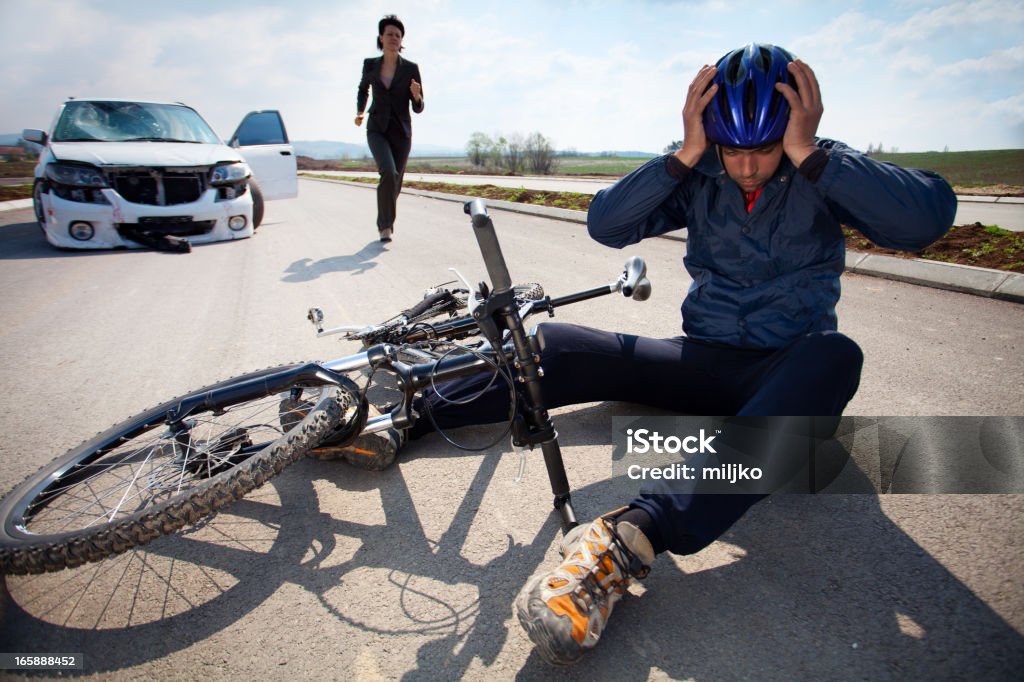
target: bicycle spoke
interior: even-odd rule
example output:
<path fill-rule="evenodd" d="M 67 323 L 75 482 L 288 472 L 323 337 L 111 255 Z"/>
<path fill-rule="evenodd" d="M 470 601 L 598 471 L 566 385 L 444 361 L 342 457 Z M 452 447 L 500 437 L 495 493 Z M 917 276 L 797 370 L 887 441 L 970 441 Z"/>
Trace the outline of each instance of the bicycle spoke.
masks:
<path fill-rule="evenodd" d="M 183 443 L 161 423 L 154 424 L 150 434 L 120 438 L 121 446 L 110 451 L 98 460 L 68 472 L 65 477 L 73 480 L 65 485 L 57 483 L 25 510 L 26 528 L 31 532 L 58 533 L 107 523 L 176 495 L 251 456 L 284 433 L 279 420 L 278 407 L 279 396 L 271 395 L 257 402 L 230 407 L 219 414 L 207 412 L 190 416 Z"/>

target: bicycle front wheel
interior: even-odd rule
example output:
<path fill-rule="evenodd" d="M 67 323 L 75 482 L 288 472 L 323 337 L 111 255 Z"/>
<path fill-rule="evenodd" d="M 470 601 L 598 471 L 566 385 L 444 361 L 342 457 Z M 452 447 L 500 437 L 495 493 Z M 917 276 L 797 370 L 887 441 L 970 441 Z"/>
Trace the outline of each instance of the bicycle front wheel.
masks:
<path fill-rule="evenodd" d="M 123 552 L 195 523 L 266 482 L 313 447 L 328 433 L 359 412 L 358 389 L 350 382 L 313 364 L 277 367 L 227 380 L 169 401 L 114 426 L 47 465 L 7 495 L 0 504 L 0 574 L 34 574 L 74 567 Z M 301 412 L 282 406 L 302 404 Z"/>

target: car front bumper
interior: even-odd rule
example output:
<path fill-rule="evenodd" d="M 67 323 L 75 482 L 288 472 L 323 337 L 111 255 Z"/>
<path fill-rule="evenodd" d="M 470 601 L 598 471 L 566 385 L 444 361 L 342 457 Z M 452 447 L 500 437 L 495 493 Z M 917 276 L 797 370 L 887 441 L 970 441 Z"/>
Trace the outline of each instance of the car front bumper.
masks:
<path fill-rule="evenodd" d="M 144 245 L 132 240 L 129 235 L 136 230 L 150 231 L 155 234 L 177 234 L 196 244 L 247 238 L 253 235 L 252 218 L 252 197 L 249 191 L 237 198 L 217 201 L 217 190 L 212 188 L 205 191 L 196 202 L 166 206 L 145 205 L 128 202 L 112 189 L 100 190 L 110 204 L 86 203 L 63 199 L 50 192 L 43 192 L 40 196 L 44 221 L 42 226 L 48 243 L 58 248 L 81 249 L 144 248 Z M 94 229 L 92 238 L 85 240 L 77 239 L 72 236 L 70 228 L 76 222 L 86 222 Z M 246 226 L 238 231 L 229 228 L 229 219 L 234 216 L 244 216 Z"/>

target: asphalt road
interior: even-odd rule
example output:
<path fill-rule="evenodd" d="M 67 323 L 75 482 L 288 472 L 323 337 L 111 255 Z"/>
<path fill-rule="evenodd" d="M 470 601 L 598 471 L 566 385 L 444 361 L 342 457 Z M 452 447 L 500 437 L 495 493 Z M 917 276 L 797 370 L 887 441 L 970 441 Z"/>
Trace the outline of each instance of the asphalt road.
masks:
<path fill-rule="evenodd" d="M 377 475 L 340 464 L 303 461 L 198 529 L 90 567 L 40 577 L 9 577 L 0 607 L 0 652 L 82 652 L 90 679 L 549 679 L 554 672 L 535 654 L 511 613 L 514 596 L 531 573 L 556 561 L 557 528 L 542 462 L 534 454 L 521 484 L 514 481 L 518 460 L 501 445 L 481 454 L 458 452 L 433 435 L 408 446 L 396 467 Z M 63 253 L 46 246 L 27 209 L 0 213 L 0 377 L 0 489 L 7 489 L 44 463 L 113 422 L 175 394 L 244 371 L 298 359 L 339 357 L 355 349 L 330 339 L 316 339 L 304 316 L 310 304 L 323 308 L 330 324 L 370 322 L 413 304 L 425 287 L 450 279 L 449 265 L 476 281 L 485 275 L 466 219 L 457 204 L 403 195 L 395 241 L 385 247 L 375 240 L 373 190 L 303 181 L 298 199 L 269 204 L 266 221 L 252 240 L 197 247 L 190 255 L 138 252 Z M 1024 495 L 821 495 L 775 497 L 758 505 L 719 542 L 694 557 L 659 556 L 649 579 L 618 607 L 599 648 L 569 672 L 577 679 L 995 679 L 1015 677 L 1024 665 Z M 840 309 L 841 329 L 860 343 L 867 359 L 860 391 L 849 407 L 850 415 L 1023 415 L 1022 305 L 847 274 Z M 612 281 L 628 255 L 643 254 L 648 262 L 655 293 L 645 304 L 607 297 L 560 310 L 556 319 L 653 335 L 677 334 L 679 302 L 689 283 L 680 265 L 682 243 L 659 239 L 619 252 L 592 243 L 580 225 L 496 211 L 493 216 L 515 281 L 539 281 L 555 296 Z M 595 403 L 555 412 L 578 515 L 587 519 L 626 502 L 610 495 L 611 415 L 649 413 L 643 407 Z"/>
<path fill-rule="evenodd" d="M 408 173 L 405 177 L 407 181 L 440 182 L 455 184 L 487 184 L 516 188 L 523 187 L 536 190 L 565 191 L 592 194 L 612 184 L 613 180 L 605 179 L 535 176 L 502 177 L 498 176 Z M 986 225 L 997 225 L 1005 229 L 1024 232 L 1024 198 L 1006 198 L 997 203 L 990 197 L 965 196 L 960 198 L 954 224 L 959 225 L 980 222 Z M 369 177 L 378 177 L 376 172 L 317 171 L 316 174 L 327 175 Z"/>

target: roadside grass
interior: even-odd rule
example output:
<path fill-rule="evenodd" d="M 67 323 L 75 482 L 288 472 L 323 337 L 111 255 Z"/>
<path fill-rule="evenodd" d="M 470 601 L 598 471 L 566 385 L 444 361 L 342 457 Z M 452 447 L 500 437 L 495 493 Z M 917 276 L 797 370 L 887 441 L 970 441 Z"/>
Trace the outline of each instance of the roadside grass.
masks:
<path fill-rule="evenodd" d="M 0 201 L 6 201 L 30 198 L 32 197 L 32 184 L 24 184 L 22 185 L 16 185 L 6 186 L 0 185 Z"/>
<path fill-rule="evenodd" d="M 36 164 L 35 160 L 26 161 L 0 161 L 0 178 L 32 178 Z"/>
<path fill-rule="evenodd" d="M 574 176 L 584 175 L 609 176 L 619 177 L 627 174 L 647 161 L 651 157 L 568 157 L 560 156 L 555 159 L 554 174 Z M 506 169 L 490 165 L 482 166 L 473 165 L 467 157 L 411 157 L 407 162 L 406 173 L 441 173 L 495 175 L 499 176 L 532 175 L 528 171 L 516 174 L 511 173 Z M 299 170 L 376 171 L 376 166 L 373 159 L 310 160 L 303 157 Z"/>
<path fill-rule="evenodd" d="M 843 227 L 848 249 L 871 253 L 879 253 L 901 257 L 911 257 L 1020 273 L 1024 273 L 1024 232 L 1013 232 L 994 225 L 974 224 L 953 226 L 945 236 L 920 252 L 898 252 L 876 246 L 852 228 Z"/>
<path fill-rule="evenodd" d="M 587 211 L 593 195 L 582 193 L 549 191 L 502 187 L 488 184 L 482 185 L 469 185 L 435 182 L 407 181 L 403 182 L 403 188 L 417 189 L 455 195 L 476 197 L 535 205 L 562 208 L 573 210 Z M 330 180 L 339 180 L 377 186 L 377 178 L 325 175 L 304 173 L 304 176 Z"/>

